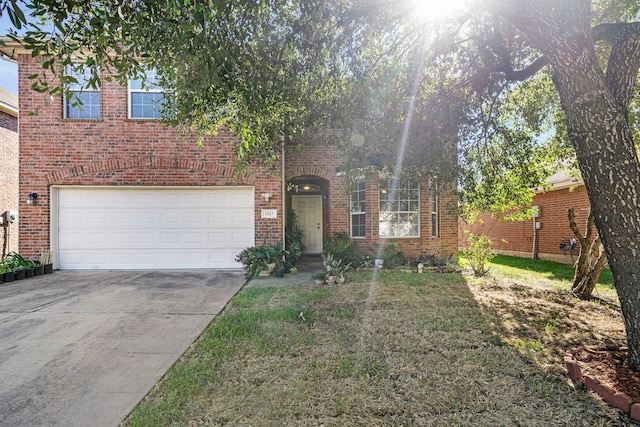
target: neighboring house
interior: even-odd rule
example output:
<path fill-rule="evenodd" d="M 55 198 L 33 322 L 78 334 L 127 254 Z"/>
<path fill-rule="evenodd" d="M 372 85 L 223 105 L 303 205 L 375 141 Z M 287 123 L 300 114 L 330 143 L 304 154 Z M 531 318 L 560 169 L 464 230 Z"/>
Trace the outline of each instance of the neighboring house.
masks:
<path fill-rule="evenodd" d="M 20 195 L 20 250 L 25 257 L 36 257 L 44 250 L 51 250 L 55 268 L 71 269 L 226 268 L 239 268 L 233 257 L 244 248 L 256 244 L 273 244 L 283 240 L 287 212 L 294 210 L 305 230 L 306 253 L 321 253 L 323 239 L 338 232 L 346 233 L 366 247 L 372 247 L 388 237 L 409 255 L 452 256 L 457 252 L 457 215 L 454 195 L 431 196 L 426 183 L 399 193 L 395 203 L 384 201 L 386 187 L 379 188 L 376 174 L 367 174 L 364 181 L 351 193 L 344 175 L 336 172 L 342 157 L 337 149 L 318 140 L 306 144 L 300 149 L 289 145 L 274 168 L 251 166 L 242 175 L 234 175 L 234 137 L 222 133 L 199 146 L 194 136 L 167 127 L 158 120 L 157 102 L 164 96 L 161 89 L 145 90 L 134 80 L 126 87 L 104 80 L 99 91 L 90 91 L 71 87 L 83 101 L 82 107 L 60 98 L 44 103 L 39 94 L 30 91 L 28 76 L 38 72 L 40 66 L 28 52 L 4 48 L 5 54 L 14 55 L 19 64 L 20 100 Z M 26 194 L 38 194 L 32 204 L 27 204 Z M 37 115 L 25 114 L 38 109 Z"/>
<path fill-rule="evenodd" d="M 5 256 L 9 251 L 18 251 L 18 218 L 11 222 L 11 212 L 18 212 L 18 179 L 18 96 L 0 87 L 0 257 Z"/>
<path fill-rule="evenodd" d="M 459 245 L 461 250 L 466 250 L 466 243 L 467 231 L 478 234 L 485 234 L 493 240 L 493 250 L 497 253 L 522 257 L 537 258 L 566 263 L 572 263 L 570 247 L 564 245 L 565 251 L 561 250 L 561 243 L 568 243 L 574 235 L 569 226 L 568 209 L 573 207 L 578 228 L 582 234 L 586 232 L 585 228 L 590 209 L 590 205 L 585 187 L 582 181 L 571 177 L 566 171 L 560 171 L 549 178 L 548 183 L 551 187 L 547 192 L 537 189 L 532 204 L 538 207 L 539 216 L 525 221 L 505 221 L 486 215 L 481 217 L 479 221 L 471 225 L 467 224 L 460 218 Z M 574 260 L 579 254 L 579 245 L 573 249 Z"/>

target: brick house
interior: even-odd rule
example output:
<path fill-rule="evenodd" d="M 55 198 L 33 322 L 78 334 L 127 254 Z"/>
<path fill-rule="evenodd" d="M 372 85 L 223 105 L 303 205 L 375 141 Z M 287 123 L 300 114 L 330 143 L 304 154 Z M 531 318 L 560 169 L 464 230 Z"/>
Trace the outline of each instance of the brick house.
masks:
<path fill-rule="evenodd" d="M 18 96 L 0 87 L 0 249 L 0 256 L 4 256 L 9 252 L 18 249 L 18 223 L 10 221 L 10 212 L 18 212 L 18 206 Z"/>
<path fill-rule="evenodd" d="M 5 55 L 13 55 L 19 64 L 20 104 L 20 195 L 37 194 L 38 198 L 28 205 L 26 196 L 20 198 L 20 251 L 26 257 L 36 257 L 45 249 L 51 250 L 54 267 L 64 269 L 228 268 L 240 267 L 233 259 L 239 251 L 254 244 L 274 244 L 284 239 L 286 213 L 293 208 L 305 230 L 304 242 L 308 253 L 321 253 L 323 238 L 338 232 L 347 233 L 363 246 L 376 244 L 390 238 L 409 255 L 451 256 L 457 252 L 457 213 L 449 209 L 455 198 L 454 194 L 430 195 L 427 183 L 417 184 L 381 222 L 380 197 L 387 190 L 379 187 L 375 174 L 368 174 L 352 192 L 344 176 L 336 171 L 341 161 L 340 151 L 319 139 L 305 143 L 304 147 L 288 146 L 272 167 L 251 166 L 241 175 L 234 174 L 234 136 L 221 133 L 200 145 L 196 145 L 195 137 L 167 127 L 158 120 L 159 110 L 153 101 L 164 96 L 160 90 L 143 89 L 136 80 L 127 87 L 104 80 L 98 91 L 76 90 L 84 105 L 78 106 L 62 98 L 44 103 L 40 95 L 30 91 L 27 77 L 38 71 L 39 64 L 29 53 L 4 47 Z M 387 234 L 380 236 L 380 223 Z M 38 115 L 24 114 L 37 109 Z"/>
<path fill-rule="evenodd" d="M 466 230 L 475 233 L 481 233 L 490 237 L 494 243 L 492 248 L 498 253 L 508 255 L 531 258 L 536 254 L 537 258 L 570 264 L 572 260 L 570 252 L 561 250 L 560 243 L 573 237 L 568 218 L 568 209 L 573 207 L 578 228 L 584 235 L 586 222 L 590 211 L 590 205 L 583 181 L 571 177 L 566 171 L 560 171 L 549 178 L 548 182 L 552 188 L 547 191 L 537 190 L 531 206 L 538 206 L 539 216 L 525 221 L 505 221 L 486 215 L 472 225 L 467 224 L 459 218 L 459 249 L 466 250 Z M 575 260 L 579 254 L 579 245 L 573 251 Z M 537 222 L 539 228 L 534 228 Z"/>

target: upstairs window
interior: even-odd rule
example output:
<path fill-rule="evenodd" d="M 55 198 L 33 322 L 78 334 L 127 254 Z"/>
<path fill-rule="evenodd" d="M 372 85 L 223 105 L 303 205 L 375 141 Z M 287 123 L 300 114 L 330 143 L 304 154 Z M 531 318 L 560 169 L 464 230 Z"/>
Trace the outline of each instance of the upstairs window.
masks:
<path fill-rule="evenodd" d="M 92 70 L 88 68 L 81 71 L 76 71 L 70 65 L 65 72 L 66 77 L 70 80 L 75 80 L 66 84 L 69 95 L 64 97 L 64 118 L 71 119 L 100 119 L 100 93 L 99 88 L 90 87 L 88 83 L 91 77 Z"/>
<path fill-rule="evenodd" d="M 393 192 L 391 179 L 380 180 L 379 236 L 387 238 L 412 237 L 419 237 L 419 198 L 420 194 L 419 187 L 416 183 L 409 181 L 402 183 L 398 183 L 397 189 Z"/>
<path fill-rule="evenodd" d="M 352 189 L 350 202 L 351 222 L 351 237 L 356 238 L 362 238 L 366 237 L 366 227 L 365 222 L 366 216 L 365 187 L 365 180 L 358 180 L 354 185 Z"/>
<path fill-rule="evenodd" d="M 144 83 L 142 78 L 132 78 L 129 82 L 129 118 L 136 119 L 161 119 L 165 98 L 165 89 L 159 84 L 156 71 L 155 69 L 146 72 Z"/>

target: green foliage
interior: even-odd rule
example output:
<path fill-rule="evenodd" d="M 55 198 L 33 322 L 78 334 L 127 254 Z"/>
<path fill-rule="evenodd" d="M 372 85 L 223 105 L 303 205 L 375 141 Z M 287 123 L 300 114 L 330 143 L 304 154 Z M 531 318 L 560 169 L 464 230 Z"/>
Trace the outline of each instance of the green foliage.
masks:
<path fill-rule="evenodd" d="M 467 240 L 468 250 L 467 261 L 472 269 L 475 276 L 480 277 L 484 276 L 489 270 L 488 263 L 495 254 L 491 250 L 492 241 L 485 235 L 469 233 Z"/>
<path fill-rule="evenodd" d="M 5 258 L 0 261 L 0 273 L 32 268 L 36 266 L 36 263 L 33 261 L 27 260 L 17 253 L 15 252 L 11 252 L 5 256 Z"/>
<path fill-rule="evenodd" d="M 249 247 L 243 250 L 236 256 L 235 261 L 241 263 L 245 271 L 245 278 L 249 281 L 262 271 L 267 269 L 269 263 L 276 263 L 280 260 L 283 253 L 280 243 L 280 246 L 273 247 L 264 245 Z"/>
<path fill-rule="evenodd" d="M 326 257 L 326 263 L 328 275 L 342 276 L 351 269 L 351 263 L 345 263 L 343 259 L 340 258 L 332 253 L 329 253 Z"/>
<path fill-rule="evenodd" d="M 383 266 L 384 269 L 391 269 L 405 265 L 406 260 L 403 252 L 398 249 L 395 245 L 391 244 L 386 244 L 382 252 Z"/>
<path fill-rule="evenodd" d="M 323 255 L 328 258 L 330 254 L 335 259 L 340 260 L 345 264 L 351 264 L 358 263 L 359 258 L 356 247 L 348 235 L 348 234 L 340 232 L 342 233 L 336 233 L 331 237 L 325 238 L 323 242 Z"/>
<path fill-rule="evenodd" d="M 287 250 L 286 260 L 292 264 L 295 264 L 304 251 L 305 248 L 302 242 L 302 238 L 304 234 L 304 230 L 298 221 L 297 214 L 292 210 L 288 211 L 285 235 L 286 248 Z"/>

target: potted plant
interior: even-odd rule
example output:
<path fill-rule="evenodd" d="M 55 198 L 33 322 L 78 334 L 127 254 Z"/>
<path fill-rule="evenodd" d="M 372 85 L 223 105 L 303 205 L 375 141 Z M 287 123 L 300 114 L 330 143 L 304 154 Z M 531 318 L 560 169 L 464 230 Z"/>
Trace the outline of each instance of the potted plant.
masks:
<path fill-rule="evenodd" d="M 327 256 L 327 280 L 329 283 L 338 282 L 338 279 L 341 277 L 342 282 L 344 282 L 344 273 L 351 267 L 351 263 L 344 265 L 341 258 L 336 257 L 334 254 L 330 253 Z"/>
<path fill-rule="evenodd" d="M 278 257 L 278 251 L 276 247 L 271 247 L 263 245 L 246 248 L 237 255 L 235 259 L 238 262 L 242 264 L 245 271 L 245 278 L 249 281 L 257 275 L 266 276 L 270 275 L 275 268 Z"/>
<path fill-rule="evenodd" d="M 51 255 L 49 250 L 44 250 L 41 255 L 40 262 L 44 267 L 44 274 L 48 274 L 53 272 L 53 267 L 51 261 Z"/>
<path fill-rule="evenodd" d="M 348 264 L 344 265 L 342 265 L 342 264 L 336 267 L 335 270 L 336 278 L 336 282 L 337 284 L 341 284 L 345 282 L 345 274 L 351 267 L 351 263 Z"/>
<path fill-rule="evenodd" d="M 289 253 L 288 251 L 283 249 L 282 245 L 279 241 L 275 247 L 276 251 L 276 258 L 275 262 L 276 262 L 274 273 L 275 277 L 284 277 L 284 273 L 291 270 L 286 269 L 286 258 Z"/>
<path fill-rule="evenodd" d="M 11 252 L 6 255 L 2 262 L 2 266 L 4 278 L 4 281 L 21 280 L 27 277 L 27 272 L 29 272 L 29 277 L 33 277 L 33 269 L 35 265 L 32 261 L 26 260 L 22 256 L 15 252 Z"/>

